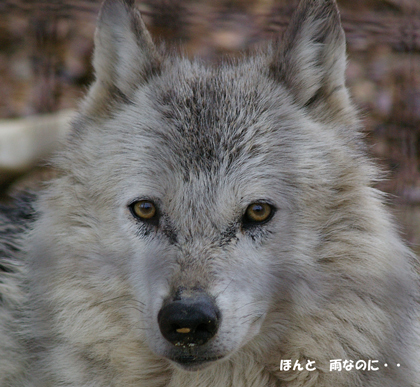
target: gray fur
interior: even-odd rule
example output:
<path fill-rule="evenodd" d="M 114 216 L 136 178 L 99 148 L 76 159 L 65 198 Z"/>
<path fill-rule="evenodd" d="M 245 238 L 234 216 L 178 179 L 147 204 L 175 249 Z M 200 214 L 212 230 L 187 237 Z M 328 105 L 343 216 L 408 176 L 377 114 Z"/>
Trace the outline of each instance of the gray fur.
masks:
<path fill-rule="evenodd" d="M 23 266 L 12 273 L 0 271 L 1 321 L 0 374 L 0 386 L 34 386 L 255 387 L 416 387 L 420 386 L 418 261 L 401 240 L 383 202 L 382 194 L 371 186 L 377 178 L 376 167 L 367 159 L 359 133 L 359 123 L 344 83 L 345 41 L 334 0 L 302 0 L 281 43 L 275 42 L 255 54 L 214 67 L 156 50 L 138 13 L 129 0 L 105 0 L 99 19 L 94 60 L 96 80 L 83 104 L 65 149 L 54 161 L 60 174 L 36 203 L 38 218 L 20 242 L 7 228 L 1 240 L 19 244 L 20 253 L 3 247 L 0 264 Z M 198 289 L 211 295 L 221 312 L 221 324 L 215 337 L 206 344 L 189 349 L 191 355 L 203 360 L 189 370 L 170 359 L 188 350 L 171 345 L 159 331 L 157 316 L 163 302 L 181 289 L 192 294 Z M 265 201 L 276 209 L 271 221 L 246 229 L 242 219 L 249 203 Z M 142 199 L 153 200 L 160 212 L 157 227 L 135 219 L 129 209 L 131 202 Z M 334 359 L 379 360 L 379 371 L 329 371 L 329 361 Z M 279 371 L 280 359 L 316 361 L 316 371 Z"/>

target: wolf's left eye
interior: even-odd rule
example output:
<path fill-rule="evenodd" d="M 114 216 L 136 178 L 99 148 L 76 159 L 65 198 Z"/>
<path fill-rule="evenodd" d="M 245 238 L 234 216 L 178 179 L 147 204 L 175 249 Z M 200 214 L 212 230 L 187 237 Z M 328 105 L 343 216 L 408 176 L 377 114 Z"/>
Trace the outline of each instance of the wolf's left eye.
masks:
<path fill-rule="evenodd" d="M 130 205 L 130 209 L 133 215 L 137 218 L 143 221 L 145 221 L 151 223 L 155 221 L 157 221 L 157 210 L 155 205 L 152 201 L 146 200 L 141 200 L 136 202 L 135 202 Z"/>
<path fill-rule="evenodd" d="M 271 218 L 274 213 L 274 208 L 270 204 L 262 202 L 261 203 L 253 203 L 248 206 L 244 215 L 243 220 L 243 226 L 249 225 L 258 224 L 264 223 L 271 219 Z"/>

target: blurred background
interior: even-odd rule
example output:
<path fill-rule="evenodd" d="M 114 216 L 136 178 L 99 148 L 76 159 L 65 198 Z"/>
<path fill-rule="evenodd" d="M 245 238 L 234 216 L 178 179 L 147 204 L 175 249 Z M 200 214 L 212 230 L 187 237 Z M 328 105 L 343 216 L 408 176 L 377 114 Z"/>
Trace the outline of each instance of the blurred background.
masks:
<path fill-rule="evenodd" d="M 95 23 L 101 0 L 0 0 L 0 201 L 7 201 L 9 197 L 24 189 L 37 189 L 55 174 L 44 162 L 68 129 L 68 123 L 80 99 L 93 79 L 91 60 Z M 420 0 L 337 0 L 347 38 L 348 54 L 347 84 L 362 115 L 369 150 L 387 172 L 384 180 L 377 185 L 389 194 L 389 201 L 402 225 L 402 233 L 414 249 L 420 252 Z M 209 61 L 218 61 L 222 55 L 237 55 L 239 51 L 281 34 L 297 4 L 296 0 L 136 0 L 137 4 L 155 40 L 181 45 L 190 56 L 198 56 Z"/>

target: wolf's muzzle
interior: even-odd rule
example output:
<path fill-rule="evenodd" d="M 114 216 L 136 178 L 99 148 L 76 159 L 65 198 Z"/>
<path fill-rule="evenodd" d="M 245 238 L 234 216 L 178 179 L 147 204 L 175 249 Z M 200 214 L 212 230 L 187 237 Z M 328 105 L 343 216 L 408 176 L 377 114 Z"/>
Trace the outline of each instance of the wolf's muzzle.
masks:
<path fill-rule="evenodd" d="M 165 303 L 158 315 L 158 322 L 161 332 L 165 339 L 176 346 L 183 347 L 190 347 L 207 343 L 216 333 L 219 327 L 220 313 L 217 307 L 211 297 L 205 293 L 200 293 L 186 297 L 177 297 L 175 300 Z"/>

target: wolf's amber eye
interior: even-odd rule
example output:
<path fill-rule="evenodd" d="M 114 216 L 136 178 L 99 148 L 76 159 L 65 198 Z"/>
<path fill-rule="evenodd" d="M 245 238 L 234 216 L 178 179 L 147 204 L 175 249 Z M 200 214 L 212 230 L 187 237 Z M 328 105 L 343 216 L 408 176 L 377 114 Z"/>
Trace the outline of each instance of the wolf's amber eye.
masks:
<path fill-rule="evenodd" d="M 270 219 L 271 215 L 273 214 L 273 210 L 272 206 L 266 203 L 253 203 L 248 206 L 244 218 L 244 222 L 247 223 L 261 223 L 266 221 Z"/>
<path fill-rule="evenodd" d="M 148 200 L 143 200 L 136 202 L 131 205 L 131 208 L 134 215 L 142 220 L 150 220 L 154 218 L 156 216 L 157 212 L 156 208 L 153 202 L 152 202 Z"/>

